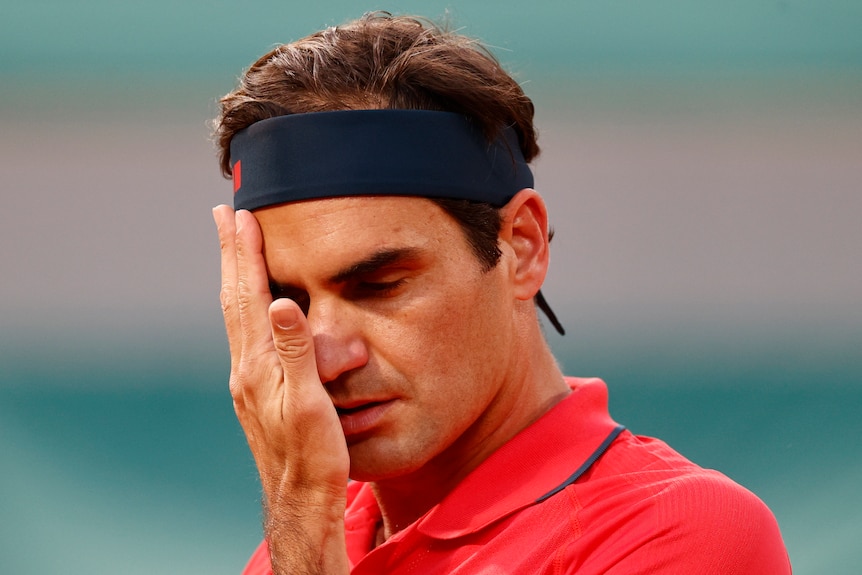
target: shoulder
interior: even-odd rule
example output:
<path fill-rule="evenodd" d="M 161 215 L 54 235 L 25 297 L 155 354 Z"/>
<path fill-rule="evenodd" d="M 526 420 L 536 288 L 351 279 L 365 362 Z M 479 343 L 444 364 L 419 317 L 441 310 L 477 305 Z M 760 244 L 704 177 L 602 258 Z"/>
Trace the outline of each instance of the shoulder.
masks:
<path fill-rule="evenodd" d="M 602 546 L 601 537 L 613 537 L 612 556 L 617 556 L 621 570 L 608 573 L 671 573 L 690 572 L 732 574 L 757 573 L 790 574 L 789 560 L 775 517 L 762 500 L 750 491 L 719 472 L 698 467 L 658 440 L 625 434 L 597 464 L 583 483 L 575 488 L 573 495 L 578 498 L 586 528 L 602 534 L 596 540 L 596 546 Z"/>
<path fill-rule="evenodd" d="M 761 499 L 744 487 L 717 471 L 702 469 L 688 471 L 680 476 L 666 480 L 655 487 L 660 487 L 652 497 L 657 518 L 676 529 L 682 541 L 683 536 L 690 538 L 693 545 L 721 548 L 759 548 L 770 539 L 781 544 L 781 537 L 773 514 Z"/>
<path fill-rule="evenodd" d="M 635 491 L 647 500 L 661 516 L 667 519 L 689 520 L 695 523 L 708 522 L 725 522 L 740 518 L 753 519 L 773 519 L 771 512 L 755 494 L 720 472 L 698 466 L 659 440 L 625 433 L 596 467 L 593 478 L 597 480 L 614 480 L 620 483 L 619 489 Z"/>
<path fill-rule="evenodd" d="M 718 472 L 706 470 L 688 472 L 675 479 L 667 481 L 665 487 L 654 495 L 655 519 L 662 529 L 653 534 L 656 538 L 653 546 L 663 550 L 662 556 L 671 564 L 686 565 L 703 573 L 737 574 L 760 573 L 781 574 L 790 572 L 789 558 L 776 519 L 765 503 L 752 492 Z"/>

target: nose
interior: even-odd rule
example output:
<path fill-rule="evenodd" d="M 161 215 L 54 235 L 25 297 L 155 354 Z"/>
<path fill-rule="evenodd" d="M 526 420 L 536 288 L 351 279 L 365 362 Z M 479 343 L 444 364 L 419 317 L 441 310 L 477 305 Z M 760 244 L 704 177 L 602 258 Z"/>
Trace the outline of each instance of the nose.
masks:
<path fill-rule="evenodd" d="M 355 311 L 331 302 L 318 302 L 311 305 L 307 315 L 313 338 L 318 371 L 321 382 L 325 384 L 352 370 L 364 366 L 368 360 L 368 349 Z"/>

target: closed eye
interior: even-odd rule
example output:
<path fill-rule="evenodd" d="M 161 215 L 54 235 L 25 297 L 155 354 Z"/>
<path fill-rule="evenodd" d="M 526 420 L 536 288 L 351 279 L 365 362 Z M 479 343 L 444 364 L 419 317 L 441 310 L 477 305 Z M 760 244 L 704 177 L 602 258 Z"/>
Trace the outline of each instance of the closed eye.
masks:
<path fill-rule="evenodd" d="M 406 283 L 406 278 L 401 278 L 393 281 L 380 282 L 364 281 L 358 282 L 354 288 L 357 296 L 362 296 L 385 297 L 393 294 Z"/>

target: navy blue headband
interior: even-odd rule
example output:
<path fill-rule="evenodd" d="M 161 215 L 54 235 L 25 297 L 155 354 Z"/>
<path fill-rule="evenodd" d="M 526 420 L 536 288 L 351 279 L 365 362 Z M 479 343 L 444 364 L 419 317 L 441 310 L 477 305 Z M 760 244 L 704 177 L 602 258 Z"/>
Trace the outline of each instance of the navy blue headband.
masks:
<path fill-rule="evenodd" d="M 493 144 L 461 114 L 419 110 L 349 110 L 286 115 L 260 121 L 237 133 L 230 143 L 230 158 L 234 177 L 235 209 L 253 209 L 293 201 L 326 197 L 382 194 L 464 199 L 489 203 L 498 207 L 505 205 L 520 189 L 533 187 L 533 176 L 523 157 L 515 131 L 508 127 Z"/>

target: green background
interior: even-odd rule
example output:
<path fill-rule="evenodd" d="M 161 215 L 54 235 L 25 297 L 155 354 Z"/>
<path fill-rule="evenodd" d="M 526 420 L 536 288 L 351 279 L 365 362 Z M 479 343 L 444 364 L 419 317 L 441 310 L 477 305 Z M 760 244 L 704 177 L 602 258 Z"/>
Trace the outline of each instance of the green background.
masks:
<path fill-rule="evenodd" d="M 257 477 L 227 394 L 227 353 L 218 307 L 218 251 L 209 208 L 230 199 L 230 184 L 219 177 L 207 123 L 243 68 L 272 46 L 377 9 L 449 19 L 454 27 L 487 43 L 535 99 L 543 154 L 536 164 L 537 186 L 547 198 L 556 234 L 546 294 L 570 333 L 548 338 L 568 374 L 602 376 L 610 385 L 612 415 L 637 433 L 659 436 L 705 467 L 717 467 L 761 496 L 779 520 L 797 574 L 856 574 L 862 561 L 862 448 L 862 52 L 862 4 L 847 1 L 693 2 L 392 2 L 151 2 L 0 2 L 0 400 L 0 573 L 237 574 L 260 537 Z"/>

